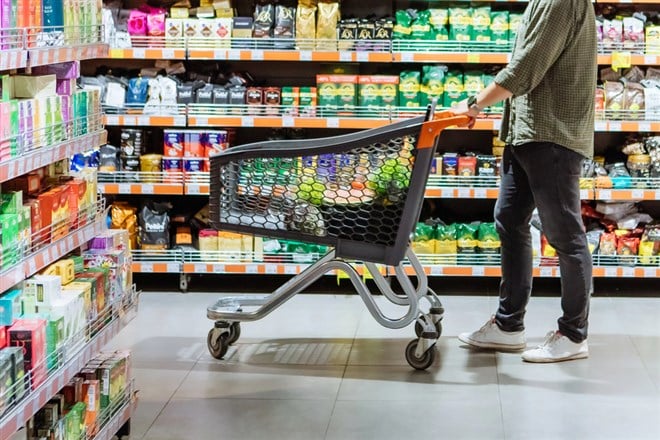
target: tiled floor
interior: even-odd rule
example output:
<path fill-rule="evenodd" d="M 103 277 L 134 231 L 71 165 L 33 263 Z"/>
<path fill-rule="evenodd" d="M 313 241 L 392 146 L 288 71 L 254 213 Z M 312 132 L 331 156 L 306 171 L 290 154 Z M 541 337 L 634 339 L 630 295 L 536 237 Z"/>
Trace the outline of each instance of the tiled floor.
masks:
<path fill-rule="evenodd" d="M 495 308 L 495 297 L 444 297 L 446 312 L 437 363 L 425 372 L 415 372 L 405 362 L 404 347 L 412 338 L 412 328 L 395 331 L 378 326 L 357 296 L 299 295 L 261 321 L 242 324 L 242 337 L 221 362 L 207 353 L 206 336 L 213 323 L 206 319 L 206 307 L 217 298 L 217 294 L 148 293 L 142 295 L 139 315 L 114 341 L 112 347 L 132 348 L 140 404 L 132 420 L 131 440 L 300 439 L 647 439 L 660 439 L 660 299 L 596 298 L 592 300 L 590 359 L 551 365 L 523 364 L 519 354 L 469 350 L 454 337 L 460 332 L 480 327 Z M 529 343 L 538 343 L 553 326 L 559 310 L 559 298 L 533 298 L 527 316 Z M 388 304 L 384 308 L 393 314 L 400 310 Z"/>

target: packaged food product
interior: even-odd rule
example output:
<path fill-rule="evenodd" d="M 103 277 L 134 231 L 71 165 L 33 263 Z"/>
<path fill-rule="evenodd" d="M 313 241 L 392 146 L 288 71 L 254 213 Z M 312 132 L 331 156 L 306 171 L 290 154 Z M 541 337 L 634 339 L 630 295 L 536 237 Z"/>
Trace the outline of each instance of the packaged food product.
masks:
<path fill-rule="evenodd" d="M 479 42 L 491 42 L 491 10 L 490 6 L 480 6 L 473 8 L 472 14 L 472 27 L 471 40 Z"/>
<path fill-rule="evenodd" d="M 179 130 L 167 130 L 163 130 L 164 146 L 164 157 L 170 157 L 179 158 L 183 156 L 184 151 L 185 139 L 185 135 L 183 131 Z"/>
<path fill-rule="evenodd" d="M 491 22 L 490 26 L 491 32 L 491 40 L 498 44 L 505 44 L 509 42 L 509 11 L 491 11 Z"/>
<path fill-rule="evenodd" d="M 457 254 L 476 254 L 478 245 L 477 234 L 479 223 L 471 223 L 469 224 L 459 224 L 456 226 L 457 248 Z"/>
<path fill-rule="evenodd" d="M 330 0 L 320 0 L 317 5 L 318 11 L 316 29 L 316 39 L 321 41 L 317 41 L 316 48 L 318 50 L 336 50 L 337 26 L 340 19 L 340 12 L 339 3 Z"/>
<path fill-rule="evenodd" d="M 602 234 L 600 238 L 599 253 L 601 255 L 607 256 L 611 256 L 616 255 L 617 251 L 617 238 L 615 232 L 607 232 Z"/>
<path fill-rule="evenodd" d="M 140 230 L 139 240 L 141 248 L 147 250 L 163 250 L 168 249 L 170 245 L 169 226 L 169 216 L 168 211 L 173 207 L 168 203 L 147 202 L 141 209 L 139 218 Z"/>
<path fill-rule="evenodd" d="M 399 86 L 399 106 L 404 107 L 420 107 L 421 103 L 421 77 L 420 72 L 414 71 L 404 71 L 400 73 Z"/>
<path fill-rule="evenodd" d="M 435 241 L 434 243 L 435 233 L 433 225 L 429 225 L 424 223 L 418 223 L 413 236 L 412 247 L 413 251 L 417 254 L 435 254 Z"/>
<path fill-rule="evenodd" d="M 114 146 L 107 144 L 100 147 L 99 166 L 99 172 L 115 172 L 120 169 L 118 149 Z"/>
<path fill-rule="evenodd" d="M 110 211 L 111 217 L 111 223 L 110 227 L 113 229 L 123 229 L 128 231 L 129 235 L 131 249 L 137 249 L 137 230 L 138 226 L 137 215 L 137 208 L 134 207 L 125 202 L 114 202 L 111 207 Z"/>
<path fill-rule="evenodd" d="M 477 175 L 480 176 L 491 177 L 498 175 L 497 158 L 493 155 L 477 155 Z"/>
<path fill-rule="evenodd" d="M 478 243 L 477 250 L 479 254 L 492 256 L 494 257 L 487 257 L 480 262 L 492 264 L 497 262 L 495 257 L 500 255 L 501 242 L 494 223 L 490 223 L 484 222 L 479 225 L 479 229 L 477 234 L 478 238 Z"/>
<path fill-rule="evenodd" d="M 461 101 L 466 98 L 466 94 L 464 91 L 464 84 L 463 73 L 456 70 L 448 72 L 445 79 L 444 94 L 444 107 L 451 108 L 455 106 Z"/>
<path fill-rule="evenodd" d="M 455 153 L 444 153 L 442 160 L 442 175 L 451 176 L 456 176 L 458 172 L 458 155 Z"/>
<path fill-rule="evenodd" d="M 309 50 L 314 49 L 314 43 L 313 41 L 316 37 L 316 8 L 317 0 L 299 0 L 296 13 L 296 34 L 297 44 L 300 50 Z"/>
<path fill-rule="evenodd" d="M 421 106 L 425 107 L 431 103 L 435 99 L 441 102 L 444 91 L 444 83 L 445 75 L 449 67 L 442 65 L 437 66 L 423 66 L 423 72 L 422 83 L 420 88 L 421 94 Z"/>
<path fill-rule="evenodd" d="M 477 172 L 477 158 L 474 156 L 462 156 L 458 158 L 458 162 L 457 173 L 459 176 L 466 177 L 476 176 Z"/>
<path fill-rule="evenodd" d="M 446 264 L 451 265 L 456 264 L 456 254 L 458 253 L 457 246 L 457 226 L 454 224 L 449 225 L 441 224 L 436 225 L 435 238 L 435 252 L 439 255 L 444 255 L 436 257 L 435 261 L 439 264 Z"/>
<path fill-rule="evenodd" d="M 270 3 L 258 3 L 255 5 L 252 38 L 268 38 L 273 36 L 273 27 L 275 19 L 275 5 Z"/>
<path fill-rule="evenodd" d="M 434 36 L 430 22 L 431 14 L 429 10 L 423 10 L 418 12 L 412 23 L 411 30 L 410 39 L 415 40 L 432 40 Z"/>
<path fill-rule="evenodd" d="M 464 6 L 458 6 L 449 8 L 449 39 L 455 41 L 470 41 L 472 32 L 472 9 Z"/>

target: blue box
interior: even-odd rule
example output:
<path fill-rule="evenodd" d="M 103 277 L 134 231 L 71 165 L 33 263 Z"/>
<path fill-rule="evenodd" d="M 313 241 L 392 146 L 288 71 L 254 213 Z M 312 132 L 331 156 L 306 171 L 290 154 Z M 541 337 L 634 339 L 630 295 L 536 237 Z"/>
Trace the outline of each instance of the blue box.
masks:
<path fill-rule="evenodd" d="M 13 325 L 14 321 L 20 317 L 22 313 L 22 303 L 21 301 L 22 291 L 18 289 L 15 289 L 8 292 L 0 297 L 0 326 L 9 326 Z"/>

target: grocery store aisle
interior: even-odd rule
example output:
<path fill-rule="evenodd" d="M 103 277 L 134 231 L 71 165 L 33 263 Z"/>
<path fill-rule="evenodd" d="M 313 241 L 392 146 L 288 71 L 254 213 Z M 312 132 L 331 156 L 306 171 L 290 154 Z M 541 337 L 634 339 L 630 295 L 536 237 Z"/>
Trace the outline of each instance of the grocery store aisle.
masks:
<path fill-rule="evenodd" d="M 500 439 L 660 439 L 660 298 L 597 298 L 592 301 L 590 359 L 560 364 L 540 365 L 522 363 L 519 354 L 476 351 L 465 348 L 455 337 L 459 332 L 479 327 L 495 308 L 495 297 L 444 297 L 446 312 L 438 362 L 426 372 L 414 372 L 406 363 L 403 352 L 413 333 L 412 328 L 396 331 L 384 329 L 373 320 L 357 296 L 299 295 L 262 321 L 242 324 L 242 337 L 221 362 L 213 359 L 206 350 L 206 334 L 213 324 L 205 318 L 206 306 L 217 298 L 217 294 L 143 293 L 138 317 L 113 341 L 113 347 L 132 348 L 140 402 L 132 421 L 132 439 L 163 440 L 199 439 L 390 439 L 413 438 Z M 559 309 L 559 298 L 533 298 L 528 315 L 528 340 L 536 345 L 553 326 Z"/>

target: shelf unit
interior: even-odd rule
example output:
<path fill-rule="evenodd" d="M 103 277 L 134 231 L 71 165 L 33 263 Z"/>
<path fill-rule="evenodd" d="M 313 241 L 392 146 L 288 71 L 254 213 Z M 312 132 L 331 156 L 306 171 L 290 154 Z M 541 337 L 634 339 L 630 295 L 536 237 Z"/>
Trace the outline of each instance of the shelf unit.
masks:
<path fill-rule="evenodd" d="M 134 287 L 124 295 L 124 300 L 108 307 L 102 314 L 110 321 L 99 327 L 92 324 L 88 324 L 81 337 L 87 336 L 89 340 L 81 344 L 79 338 L 73 338 L 58 351 L 57 355 L 61 362 L 61 366 L 50 372 L 46 380 L 35 389 L 30 391 L 20 402 L 7 411 L 0 420 L 0 438 L 8 439 L 17 431 L 62 388 L 113 338 L 136 316 L 138 305 L 138 295 Z M 106 433 L 103 439 L 110 439 L 118 430 L 110 431 L 110 428 L 117 424 L 121 426 L 128 420 L 123 412 L 108 421 L 101 431 Z"/>
<path fill-rule="evenodd" d="M 216 42 L 200 39 L 143 38 L 133 41 L 133 48 L 110 50 L 110 58 L 139 59 L 215 60 L 246 62 L 312 63 L 316 62 L 378 64 L 444 63 L 474 65 L 505 64 L 510 61 L 511 44 L 469 42 L 351 41 L 337 41 L 254 39 L 225 40 Z M 420 114 L 420 110 L 398 108 L 377 110 L 358 108 L 350 115 L 327 114 L 318 107 L 312 115 L 294 115 L 285 107 L 247 106 L 227 106 L 190 104 L 178 109 L 177 115 L 137 115 L 138 109 L 131 109 L 127 115 L 106 115 L 105 124 L 110 126 L 183 127 L 342 129 L 353 130 L 376 128 Z M 171 250 L 156 253 L 134 251 L 133 271 L 162 273 L 295 274 L 306 266 L 289 261 L 285 263 L 228 261 L 220 256 L 204 261 L 188 251 Z M 209 194 L 208 173 L 183 173 L 181 185 L 164 184 L 163 180 L 171 174 L 159 176 L 159 181 L 142 183 L 140 173 L 129 176 L 101 176 L 99 189 L 109 195 L 143 195 L 147 194 L 205 196 Z M 431 175 L 426 190 L 426 198 L 461 199 L 496 199 L 498 194 L 498 179 L 449 179 Z M 594 128 L 597 133 L 660 132 L 660 114 L 646 114 L 642 112 L 602 112 L 597 115 Z M 660 184 L 657 180 L 640 182 L 632 180 L 629 188 L 599 188 L 592 184 L 586 185 L 581 191 L 582 200 L 630 200 L 651 202 L 660 200 Z M 599 65 L 611 65 L 615 56 L 629 58 L 632 65 L 645 66 L 660 66 L 660 54 L 643 44 L 599 44 L 597 61 Z M 499 263 L 479 264 L 468 261 L 461 265 L 435 264 L 431 258 L 423 261 L 427 274 L 435 276 L 500 276 Z M 629 267 L 621 265 L 615 260 L 596 261 L 594 271 L 595 277 L 660 277 L 660 267 Z M 483 114 L 472 129 L 478 131 L 496 131 L 500 129 L 501 114 Z M 551 266 L 535 267 L 536 277 L 558 277 L 558 268 Z M 602 0 L 593 3 L 634 3 L 626 0 L 616 1 Z M 656 0 L 641 0 L 636 4 L 657 4 Z M 492 0 L 497 2 L 526 3 L 518 0 Z M 121 180 L 127 177 L 138 181 Z"/>

